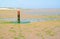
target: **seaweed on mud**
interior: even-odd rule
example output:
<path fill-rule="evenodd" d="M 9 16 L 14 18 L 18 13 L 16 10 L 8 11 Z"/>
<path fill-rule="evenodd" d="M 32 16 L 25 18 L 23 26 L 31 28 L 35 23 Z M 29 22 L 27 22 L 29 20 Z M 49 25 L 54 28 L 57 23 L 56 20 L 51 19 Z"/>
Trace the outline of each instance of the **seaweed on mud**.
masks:
<path fill-rule="evenodd" d="M 41 37 L 39 36 L 41 36 L 42 39 L 44 39 L 44 36 L 42 34 L 38 33 L 37 32 L 37 36 Z"/>
<path fill-rule="evenodd" d="M 14 37 L 14 39 L 18 39 L 18 37 Z"/>
<path fill-rule="evenodd" d="M 1 39 L 5 38 L 1 36 L 0 39 Z"/>
<path fill-rule="evenodd" d="M 41 32 L 38 32 L 36 35 L 40 37 L 40 35 L 42 39 L 44 39 L 44 34 L 43 36 Z"/>
<path fill-rule="evenodd" d="M 8 31 L 16 33 L 16 31 L 11 29 Z"/>
<path fill-rule="evenodd" d="M 54 36 L 56 33 L 54 31 L 47 29 L 45 32 L 46 34 L 50 36 Z"/>
<path fill-rule="evenodd" d="M 35 35 L 40 36 L 41 34 L 41 32 L 39 32 Z"/>
<path fill-rule="evenodd" d="M 18 39 L 25 39 L 25 37 L 23 36 L 21 32 L 20 32 L 18 36 Z"/>

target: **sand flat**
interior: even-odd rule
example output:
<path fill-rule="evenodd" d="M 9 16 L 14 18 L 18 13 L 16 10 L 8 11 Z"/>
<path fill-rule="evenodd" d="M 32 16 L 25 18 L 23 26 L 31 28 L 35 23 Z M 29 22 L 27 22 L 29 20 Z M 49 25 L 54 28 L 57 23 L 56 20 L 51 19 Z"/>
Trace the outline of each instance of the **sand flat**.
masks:
<path fill-rule="evenodd" d="M 58 21 L 49 21 L 47 22 L 36 22 L 24 24 L 9 24 L 11 23 L 5 24 L 0 24 L 0 35 L 1 33 L 0 38 L 3 39 L 9 39 L 7 38 L 12 39 L 16 39 L 14 38 L 21 39 L 60 39 L 59 35 L 60 37 L 60 22 Z"/>
<path fill-rule="evenodd" d="M 43 22 L 31 22 L 31 23 L 25 23 L 25 24 L 22 23 L 22 24 L 18 24 L 18 23 L 6 23 L 3 20 L 0 20 L 0 22 L 2 22 L 2 23 L 0 23 L 0 39 L 60 39 L 60 20 L 50 20 L 50 21 L 46 21 L 44 22 L 44 21 Z M 31 18 L 34 19 L 34 18 L 60 18 L 60 16 L 57 15 L 57 16 L 35 16 L 35 15 L 27 15 L 27 14 L 23 14 L 21 16 L 24 19 L 25 18 L 25 19 Z M 0 16 L 1 18 L 16 18 L 16 11 L 12 11 L 12 13 L 10 14 L 9 13 L 8 14 L 3 12 L 3 13 L 0 13 Z M 1 16 L 1 14 L 3 15 L 4 14 L 5 16 Z M 9 12 L 8 10 L 7 12 Z M 13 14 L 13 13 L 15 13 Z M 9 21 L 9 22 L 11 22 Z M 11 15 L 11 16 L 10 15 Z M 3 21 L 3 22 L 2 21 Z M 4 22 L 4 23 L 3 22 Z"/>
<path fill-rule="evenodd" d="M 56 21 L 50 21 L 48 22 L 35 22 L 37 23 L 33 22 L 35 23 L 25 24 L 21 24 L 22 33 L 23 33 L 26 38 L 27 39 L 60 39 L 59 35 L 60 35 L 60 26 L 60 22 Z M 59 34 L 58 34 L 58 33 L 59 33 Z"/>

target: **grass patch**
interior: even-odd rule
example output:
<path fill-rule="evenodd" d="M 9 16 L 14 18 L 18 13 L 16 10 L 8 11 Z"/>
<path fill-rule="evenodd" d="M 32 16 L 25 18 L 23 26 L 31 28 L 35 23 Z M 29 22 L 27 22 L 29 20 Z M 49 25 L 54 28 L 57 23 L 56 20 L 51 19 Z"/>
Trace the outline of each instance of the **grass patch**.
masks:
<path fill-rule="evenodd" d="M 6 21 L 1 21 L 0 24 L 26 24 L 31 22 L 23 22 L 17 23 L 19 22 L 14 22 L 8 21 L 10 22 Z"/>
<path fill-rule="evenodd" d="M 19 24 L 21 23 L 15 22 L 0 22 L 0 24 Z"/>

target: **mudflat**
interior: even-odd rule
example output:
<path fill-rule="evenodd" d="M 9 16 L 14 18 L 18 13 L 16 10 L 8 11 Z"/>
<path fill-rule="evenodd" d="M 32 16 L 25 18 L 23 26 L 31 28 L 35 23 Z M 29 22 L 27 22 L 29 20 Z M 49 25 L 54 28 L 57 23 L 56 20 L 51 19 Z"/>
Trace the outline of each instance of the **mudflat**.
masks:
<path fill-rule="evenodd" d="M 60 39 L 60 20 L 59 19 L 57 20 L 52 20 L 40 22 L 36 22 L 24 23 L 21 24 L 8 21 L 2 20 L 0 20 L 0 39 Z M 52 18 L 60 18 L 60 16 L 59 15 L 55 16 L 49 16 L 45 15 L 47 16 L 43 15 L 40 16 L 36 15 L 31 15 L 25 14 L 21 14 L 21 18 L 23 19 L 27 19 L 29 18 L 32 19 L 30 18 L 34 19 L 37 18 L 35 19 L 42 18 L 49 18 L 47 19 Z M 10 11 L 10 13 L 9 14 L 5 13 L 4 14 L 5 10 L 3 13 L 0 13 L 0 17 L 3 18 L 17 18 L 16 11 Z M 8 10 L 7 12 L 9 12 Z M 14 13 L 14 14 L 13 15 L 13 13 Z"/>

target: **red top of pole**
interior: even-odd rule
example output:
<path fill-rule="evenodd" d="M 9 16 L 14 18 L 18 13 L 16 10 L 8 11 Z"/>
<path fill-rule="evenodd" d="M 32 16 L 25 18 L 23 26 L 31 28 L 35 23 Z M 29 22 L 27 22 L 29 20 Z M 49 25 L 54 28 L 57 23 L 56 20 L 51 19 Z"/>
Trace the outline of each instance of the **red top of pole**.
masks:
<path fill-rule="evenodd" d="M 20 10 L 17 10 L 18 15 L 20 15 Z"/>

